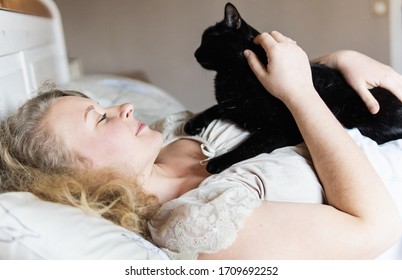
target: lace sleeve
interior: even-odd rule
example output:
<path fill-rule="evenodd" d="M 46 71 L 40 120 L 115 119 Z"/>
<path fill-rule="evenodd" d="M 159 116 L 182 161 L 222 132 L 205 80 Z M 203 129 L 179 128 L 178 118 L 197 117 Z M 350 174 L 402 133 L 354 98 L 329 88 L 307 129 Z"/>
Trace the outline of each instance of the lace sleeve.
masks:
<path fill-rule="evenodd" d="M 152 236 L 157 245 L 165 249 L 172 259 L 196 259 L 200 253 L 213 253 L 229 247 L 234 241 L 238 231 L 243 225 L 245 220 L 255 208 L 262 203 L 249 189 L 239 185 L 220 187 L 212 183 L 206 188 L 199 188 L 184 195 L 163 205 L 158 214 L 149 224 Z"/>

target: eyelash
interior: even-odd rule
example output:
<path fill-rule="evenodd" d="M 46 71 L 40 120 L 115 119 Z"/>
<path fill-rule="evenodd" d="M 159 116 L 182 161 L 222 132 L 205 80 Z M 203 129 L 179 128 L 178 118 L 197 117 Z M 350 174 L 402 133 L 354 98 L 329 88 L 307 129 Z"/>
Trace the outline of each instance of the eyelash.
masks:
<path fill-rule="evenodd" d="M 104 113 L 101 118 L 98 122 L 98 124 L 107 118 L 107 117 L 106 113 Z"/>

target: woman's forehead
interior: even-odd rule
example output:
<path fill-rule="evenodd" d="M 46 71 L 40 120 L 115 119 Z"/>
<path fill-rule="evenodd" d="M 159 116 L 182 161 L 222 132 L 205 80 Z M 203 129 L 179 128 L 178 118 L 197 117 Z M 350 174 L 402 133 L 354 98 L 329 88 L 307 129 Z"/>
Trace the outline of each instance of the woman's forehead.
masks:
<path fill-rule="evenodd" d="M 82 110 L 84 110 L 89 106 L 96 106 L 97 104 L 94 100 L 82 97 L 74 96 L 64 96 L 56 99 L 52 104 L 50 110 L 51 113 L 59 114 L 63 112 Z"/>
<path fill-rule="evenodd" d="M 53 101 L 44 117 L 45 122 L 53 122 L 58 123 L 68 121 L 77 121 L 81 116 L 84 117 L 85 110 L 90 106 L 96 106 L 96 102 L 94 100 L 82 97 L 72 96 L 64 96 L 58 98 Z"/>

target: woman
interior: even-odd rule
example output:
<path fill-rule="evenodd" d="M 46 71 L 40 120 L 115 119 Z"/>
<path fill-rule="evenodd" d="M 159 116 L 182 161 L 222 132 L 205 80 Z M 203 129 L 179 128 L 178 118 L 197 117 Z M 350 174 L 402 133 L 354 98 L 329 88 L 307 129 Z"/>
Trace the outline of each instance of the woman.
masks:
<path fill-rule="evenodd" d="M 12 182 L 8 177 L 25 171 L 20 185 L 44 198 L 97 210 L 107 218 L 143 234 L 147 232 L 142 221 L 151 218 L 149 226 L 154 240 L 157 244 L 168 249 L 173 258 L 371 258 L 381 253 L 400 238 L 402 229 L 399 214 L 379 177 L 362 153 L 320 99 L 312 86 L 310 69 L 306 55 L 294 42 L 277 32 L 270 35 L 265 33 L 255 40 L 266 49 L 270 62 L 268 68 L 260 64 L 249 50 L 245 52 L 251 67 L 265 87 L 288 106 L 296 120 L 311 155 L 317 173 L 324 187 L 329 205 L 262 201 L 250 190 L 237 182 L 233 186 L 207 187 L 220 182 L 220 175 L 209 176 L 202 163 L 209 154 L 200 148 L 201 138 L 179 137 L 164 144 L 162 135 L 132 117 L 134 107 L 129 104 L 103 109 L 95 101 L 82 97 L 78 93 L 53 91 L 46 96 L 55 95 L 45 104 L 29 103 L 2 125 L 2 160 L 4 181 Z M 390 69 L 354 52 L 355 59 L 374 64 L 373 68 L 391 73 L 396 78 L 383 85 L 397 92 L 401 85 L 393 86 L 393 82 L 401 78 Z M 350 52 L 325 57 L 327 63 L 341 70 L 345 66 L 338 59 Z M 157 124 L 165 127 L 170 134 L 180 128 L 171 122 Z M 159 212 L 155 214 L 155 197 L 164 204 Z M 35 115 L 27 111 L 38 105 L 43 109 Z M 195 208 L 190 205 L 201 198 L 202 202 Z M 217 129 L 231 124 L 215 124 Z M 238 133 L 238 142 L 245 136 Z M 262 155 L 267 162 L 271 155 Z M 211 215 L 211 209 L 219 213 Z M 204 229 L 200 233 L 193 229 Z M 378 110 L 374 104 L 372 111 Z M 209 227 L 210 222 L 217 227 Z M 226 229 L 222 233 L 216 229 Z M 372 77 L 365 76 L 369 82 Z M 50 186 L 60 189 L 55 191 Z"/>

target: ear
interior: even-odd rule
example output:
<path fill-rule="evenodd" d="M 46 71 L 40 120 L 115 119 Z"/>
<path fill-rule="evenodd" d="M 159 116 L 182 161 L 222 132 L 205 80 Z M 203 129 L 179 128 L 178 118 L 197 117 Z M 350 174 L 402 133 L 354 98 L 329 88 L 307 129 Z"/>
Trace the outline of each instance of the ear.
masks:
<path fill-rule="evenodd" d="M 242 21 L 241 17 L 235 6 L 230 3 L 227 3 L 225 7 L 225 16 L 224 20 L 227 26 L 233 28 L 238 29 L 241 27 Z"/>

